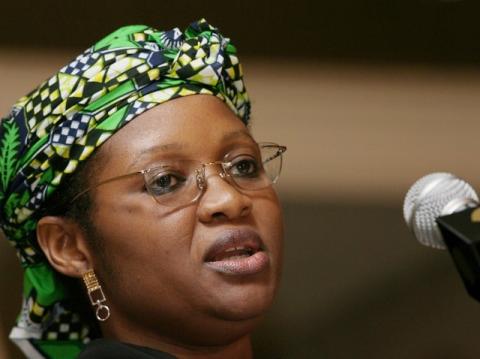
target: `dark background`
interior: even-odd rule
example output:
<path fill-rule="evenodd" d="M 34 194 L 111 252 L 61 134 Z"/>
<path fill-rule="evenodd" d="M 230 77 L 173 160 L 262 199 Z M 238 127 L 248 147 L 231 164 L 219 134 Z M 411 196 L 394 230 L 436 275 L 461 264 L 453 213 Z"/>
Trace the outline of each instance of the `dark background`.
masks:
<path fill-rule="evenodd" d="M 135 2 L 122 0 L 114 1 L 22 1 L 3 1 L 1 6 L 0 45 L 45 48 L 85 48 L 98 39 L 99 34 L 107 34 L 117 27 L 127 24 L 141 23 L 162 29 L 178 26 L 183 27 L 192 21 L 203 17 L 234 39 L 242 54 L 260 56 L 302 57 L 310 59 L 373 62 L 392 62 L 463 63 L 477 64 L 480 57 L 480 28 L 478 18 L 480 7 L 479 1 L 457 0 L 334 0 L 258 1 L 251 0 L 235 1 L 145 1 Z"/>
<path fill-rule="evenodd" d="M 480 1 L 393 0 L 199 1 L 3 1 L 0 7 L 0 106 L 3 114 L 15 100 L 73 56 L 119 26 L 142 23 L 161 29 L 177 26 L 184 29 L 190 21 L 203 17 L 233 39 L 246 63 L 246 74 L 258 121 L 253 133 L 289 145 L 280 189 L 286 220 L 286 244 L 284 277 L 277 301 L 253 339 L 257 358 L 477 358 L 480 354 L 480 305 L 467 295 L 448 255 L 419 246 L 403 224 L 401 205 L 404 193 L 418 176 L 436 170 L 453 170 L 479 186 L 480 173 L 476 166 L 480 108 Z M 3 241 L 0 246 L 0 279 L 2 332 L 4 338 L 20 309 L 21 273 L 12 249 Z M 16 350 L 4 344 L 4 358 L 20 358 Z"/>

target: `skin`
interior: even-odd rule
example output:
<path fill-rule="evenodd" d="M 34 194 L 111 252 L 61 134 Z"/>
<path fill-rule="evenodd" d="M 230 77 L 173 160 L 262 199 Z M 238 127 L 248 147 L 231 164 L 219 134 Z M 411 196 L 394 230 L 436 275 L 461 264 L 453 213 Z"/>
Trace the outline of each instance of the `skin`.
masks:
<path fill-rule="evenodd" d="M 38 240 L 52 266 L 61 273 L 77 278 L 90 268 L 94 269 L 103 288 L 112 315 L 101 327 L 104 337 L 165 351 L 180 358 L 251 358 L 250 334 L 271 304 L 278 285 L 282 260 L 283 227 L 280 206 L 273 187 L 255 191 L 240 191 L 218 175 L 219 169 L 210 165 L 207 169 L 207 189 L 197 201 L 187 206 L 174 209 L 160 206 L 145 190 L 142 176 L 136 176 L 97 187 L 92 193 L 95 205 L 94 223 L 103 251 L 96 251 L 91 248 L 85 234 L 75 222 L 61 217 L 45 217 L 40 220 L 37 230 Z M 222 159 L 235 146 L 254 144 L 249 131 L 234 113 L 217 97 L 206 95 L 194 95 L 166 102 L 141 115 L 119 131 L 99 149 L 104 165 L 91 181 L 97 183 L 102 180 L 151 167 L 161 159 L 179 157 L 198 160 L 205 163 Z M 216 272 L 205 266 L 204 257 L 209 246 L 227 230 L 248 229 L 256 231 L 262 240 L 269 259 L 269 266 L 258 274 L 232 276 Z"/>

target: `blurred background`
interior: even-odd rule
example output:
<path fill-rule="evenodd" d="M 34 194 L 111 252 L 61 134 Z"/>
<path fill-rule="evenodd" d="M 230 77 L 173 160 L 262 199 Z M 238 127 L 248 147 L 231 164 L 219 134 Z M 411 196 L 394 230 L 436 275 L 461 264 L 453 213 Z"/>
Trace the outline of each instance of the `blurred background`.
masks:
<path fill-rule="evenodd" d="M 13 102 L 97 40 L 121 25 L 143 23 L 162 29 L 178 26 L 183 28 L 191 21 L 204 17 L 233 39 L 243 60 L 247 83 L 253 103 L 253 131 L 257 139 L 275 141 L 288 146 L 284 171 L 278 187 L 284 206 L 287 235 L 283 284 L 276 303 L 254 338 L 256 358 L 477 358 L 480 354 L 480 305 L 468 296 L 448 254 L 420 246 L 404 226 L 402 212 L 403 196 L 417 178 L 433 171 L 450 171 L 464 178 L 480 189 L 480 167 L 478 163 L 480 123 L 480 2 L 464 0 L 406 0 L 186 1 L 178 2 L 146 1 L 33 1 L 15 0 L 0 4 L 0 113 L 6 114 Z M 21 287 L 21 272 L 12 248 L 3 240 L 0 247 L 0 358 L 21 358 L 6 336 L 19 310 Z"/>

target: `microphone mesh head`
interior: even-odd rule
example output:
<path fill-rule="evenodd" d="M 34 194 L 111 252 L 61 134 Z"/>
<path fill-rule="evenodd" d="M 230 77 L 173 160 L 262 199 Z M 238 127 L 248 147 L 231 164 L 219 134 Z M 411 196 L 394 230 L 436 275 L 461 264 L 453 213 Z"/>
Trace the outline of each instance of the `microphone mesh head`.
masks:
<path fill-rule="evenodd" d="M 471 186 L 463 180 L 449 173 L 434 173 L 420 178 L 410 189 L 405 196 L 403 211 L 405 220 L 409 228 L 413 231 L 415 236 L 420 243 L 435 248 L 442 249 L 446 248 L 439 229 L 435 221 L 437 217 L 455 212 L 465 208 L 467 203 L 479 201 L 477 195 Z"/>

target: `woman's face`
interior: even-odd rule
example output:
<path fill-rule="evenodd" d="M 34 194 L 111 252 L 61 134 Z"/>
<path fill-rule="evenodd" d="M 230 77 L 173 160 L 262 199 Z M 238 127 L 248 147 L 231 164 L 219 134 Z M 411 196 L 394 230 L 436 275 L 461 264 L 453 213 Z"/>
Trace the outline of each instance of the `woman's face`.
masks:
<path fill-rule="evenodd" d="M 209 165 L 206 169 L 206 188 L 198 200 L 186 206 L 176 208 L 160 206 L 145 189 L 143 177 L 139 175 L 108 183 L 98 187 L 93 191 L 95 207 L 93 216 L 99 252 L 92 251 L 94 267 L 101 281 L 112 313 L 104 328 L 105 332 L 120 339 L 125 336 L 157 336 L 171 341 L 196 345 L 219 345 L 249 333 L 271 304 L 278 283 L 282 259 L 282 218 L 278 200 L 273 187 L 255 191 L 241 191 L 219 176 L 220 168 Z M 103 165 L 94 182 L 152 167 L 166 160 L 179 159 L 191 159 L 206 163 L 223 159 L 225 155 L 239 147 L 254 148 L 255 143 L 245 126 L 222 101 L 210 95 L 194 95 L 166 102 L 141 115 L 114 135 L 100 150 Z"/>

